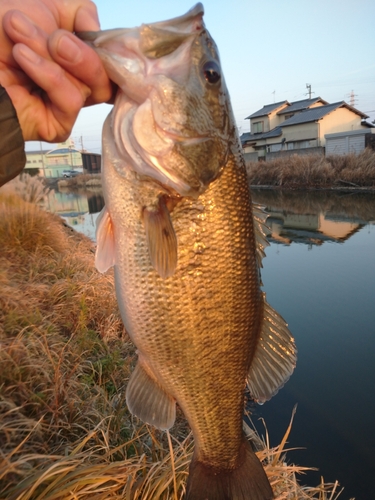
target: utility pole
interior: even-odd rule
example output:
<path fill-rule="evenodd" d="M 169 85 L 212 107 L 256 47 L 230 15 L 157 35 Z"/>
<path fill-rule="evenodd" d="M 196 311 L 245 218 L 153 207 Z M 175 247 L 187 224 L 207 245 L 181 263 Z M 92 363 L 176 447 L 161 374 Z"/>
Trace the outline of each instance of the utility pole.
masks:
<path fill-rule="evenodd" d="M 43 176 L 44 178 L 46 177 L 45 172 L 45 170 L 44 155 L 42 147 L 42 143 L 43 142 L 39 141 L 41 157 L 42 161 Z"/>
<path fill-rule="evenodd" d="M 274 102 L 275 104 L 275 95 L 276 91 L 274 90 L 272 93 L 274 97 L 273 103 Z"/>

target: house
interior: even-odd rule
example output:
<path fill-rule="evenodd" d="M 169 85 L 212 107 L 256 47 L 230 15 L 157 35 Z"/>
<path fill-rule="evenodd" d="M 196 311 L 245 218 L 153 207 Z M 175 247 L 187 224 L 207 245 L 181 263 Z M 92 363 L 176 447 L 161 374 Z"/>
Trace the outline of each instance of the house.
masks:
<path fill-rule="evenodd" d="M 39 149 L 41 150 L 30 151 L 26 151 L 26 158 L 25 171 L 32 175 L 37 174 L 43 175 L 45 163 L 46 162 L 45 157 L 46 153 L 50 150 Z"/>
<path fill-rule="evenodd" d="M 46 150 L 26 151 L 26 159 L 25 172 L 28 172 L 32 175 L 38 174 L 45 177 L 56 178 L 63 176 L 63 171 L 66 170 L 76 169 L 81 172 L 83 171 L 83 164 L 81 151 L 75 148 L 74 142 L 71 138 L 66 141 L 61 143 L 55 148 L 51 150 Z"/>
<path fill-rule="evenodd" d="M 242 133 L 241 140 L 245 155 L 245 160 L 270 159 L 280 155 L 296 153 L 301 154 L 315 152 L 323 154 L 326 143 L 326 135 L 358 130 L 365 131 L 370 126 L 362 121 L 369 116 L 342 101 L 330 104 L 318 97 L 293 102 L 283 101 L 265 106 L 245 119 L 250 119 L 250 133 Z"/>

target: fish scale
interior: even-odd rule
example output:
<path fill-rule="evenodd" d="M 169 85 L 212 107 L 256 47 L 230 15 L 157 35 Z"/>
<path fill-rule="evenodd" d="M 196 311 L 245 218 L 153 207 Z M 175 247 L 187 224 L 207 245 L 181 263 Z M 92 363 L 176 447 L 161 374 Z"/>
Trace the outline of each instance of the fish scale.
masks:
<path fill-rule="evenodd" d="M 195 441 L 204 457 L 210 455 L 212 463 L 217 467 L 230 463 L 236 455 L 234 451 L 242 439 L 241 416 L 243 411 L 243 392 L 246 378 L 257 340 L 258 325 L 262 311 L 250 203 L 241 195 L 241 191 L 248 193 L 244 163 L 231 159 L 221 177 L 196 201 L 182 199 L 171 215 L 179 246 L 178 265 L 173 276 L 163 280 L 151 265 L 142 224 L 139 218 L 133 220 L 137 230 L 125 231 L 122 224 L 117 223 L 117 217 L 121 220 L 126 214 L 141 213 L 142 206 L 134 195 L 132 184 L 122 186 L 122 212 L 113 216 L 118 252 L 116 256 L 116 274 L 126 276 L 117 289 L 119 303 L 126 321 L 125 325 L 135 343 L 165 388 L 180 404 L 189 422 L 193 422 Z M 106 172 L 108 190 L 120 187 L 121 178 L 113 168 L 112 175 Z M 191 210 L 205 216 L 192 222 L 199 228 L 191 231 Z M 196 257 L 194 247 L 197 243 L 205 245 L 205 250 Z M 189 366 L 189 371 L 176 370 L 174 359 L 182 366 Z M 148 304 L 147 308 L 139 308 L 138 297 Z M 108 209 L 111 213 L 113 199 L 108 201 Z M 218 428 L 214 436 L 210 430 Z M 148 277 L 142 284 L 141 276 Z M 217 458 L 212 460 L 213 449 Z M 241 349 L 246 344 L 250 349 Z"/>

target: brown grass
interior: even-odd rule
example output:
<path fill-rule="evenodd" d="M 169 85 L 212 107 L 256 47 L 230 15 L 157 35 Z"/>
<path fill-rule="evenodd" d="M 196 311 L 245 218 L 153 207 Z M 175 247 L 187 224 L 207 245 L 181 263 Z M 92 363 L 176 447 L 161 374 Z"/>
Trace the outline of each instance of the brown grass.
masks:
<path fill-rule="evenodd" d="M 265 162 L 247 162 L 247 168 L 250 185 L 266 185 L 282 187 L 303 188 L 325 188 L 335 186 L 375 187 L 375 151 L 366 148 L 360 155 L 350 154 L 342 156 L 303 155 L 295 155 L 279 158 Z"/>
<path fill-rule="evenodd" d="M 37 204 L 41 203 L 47 196 L 50 190 L 45 185 L 42 179 L 36 176 L 32 176 L 27 173 L 22 173 L 21 175 L 13 179 L 1 188 L 2 193 L 12 194 L 16 195 L 26 201 Z"/>
<path fill-rule="evenodd" d="M 63 179 L 58 181 L 58 187 L 68 187 L 72 189 L 84 187 L 101 187 L 102 183 L 101 178 L 101 174 L 82 174 L 75 177 Z"/>
<path fill-rule="evenodd" d="M 112 274 L 102 276 L 94 269 L 92 243 L 64 226 L 61 220 L 18 198 L 0 194 L 0 239 L 2 247 L 0 262 L 0 500 L 101 500 L 110 499 L 149 500 L 182 498 L 194 443 L 181 414 L 171 436 L 141 424 L 131 417 L 126 408 L 124 397 L 125 386 L 137 356 L 123 329 L 115 299 Z M 314 499 L 326 500 L 337 498 L 339 485 L 319 485 L 316 489 L 299 486 L 295 476 L 305 469 L 286 463 L 285 448 L 289 430 L 279 447 L 272 449 L 247 429 L 260 445 L 258 454 L 264 465 L 278 499 Z"/>

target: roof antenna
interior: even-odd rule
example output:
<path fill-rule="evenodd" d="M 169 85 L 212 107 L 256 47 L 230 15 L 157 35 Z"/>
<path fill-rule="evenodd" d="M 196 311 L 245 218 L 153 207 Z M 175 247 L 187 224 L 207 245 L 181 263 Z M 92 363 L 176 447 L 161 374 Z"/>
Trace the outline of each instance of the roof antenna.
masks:
<path fill-rule="evenodd" d="M 309 99 L 311 99 L 311 97 L 312 93 L 316 93 L 314 92 L 312 92 L 311 89 L 311 84 L 308 84 L 307 82 L 306 87 L 308 90 Z M 307 95 L 306 93 L 305 95 Z"/>

